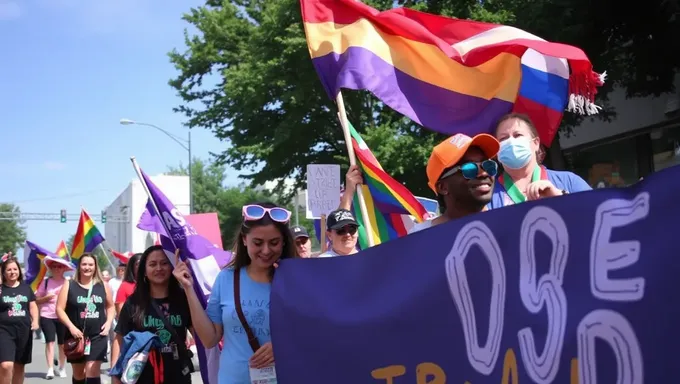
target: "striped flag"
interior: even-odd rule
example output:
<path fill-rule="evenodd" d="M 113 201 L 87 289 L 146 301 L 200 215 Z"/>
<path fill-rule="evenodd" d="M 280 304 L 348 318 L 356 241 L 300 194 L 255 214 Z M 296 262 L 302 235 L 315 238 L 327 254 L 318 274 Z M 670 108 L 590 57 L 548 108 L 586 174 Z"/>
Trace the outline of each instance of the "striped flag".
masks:
<path fill-rule="evenodd" d="M 70 261 L 70 257 L 68 251 L 66 243 L 62 240 L 59 244 L 57 249 L 55 253 L 60 257 Z"/>
<path fill-rule="evenodd" d="M 84 209 L 82 211 L 77 229 L 72 246 L 71 254 L 71 258 L 76 264 L 84 253 L 93 252 L 96 247 L 104 241 L 104 238 L 99 230 L 98 230 L 93 221 Z"/>
<path fill-rule="evenodd" d="M 59 256 L 34 243 L 29 241 L 25 241 L 24 257 L 26 268 L 26 273 L 25 280 L 26 284 L 30 285 L 33 292 L 37 291 L 47 272 L 47 268 L 42 260 L 49 256 L 59 258 Z"/>

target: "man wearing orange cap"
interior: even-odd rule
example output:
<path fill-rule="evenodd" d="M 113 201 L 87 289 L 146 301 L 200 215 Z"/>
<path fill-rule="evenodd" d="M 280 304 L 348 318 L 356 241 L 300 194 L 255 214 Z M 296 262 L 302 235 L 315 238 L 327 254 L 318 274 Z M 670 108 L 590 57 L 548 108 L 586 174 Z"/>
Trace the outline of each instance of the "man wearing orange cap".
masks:
<path fill-rule="evenodd" d="M 496 138 L 487 134 L 480 134 L 471 138 L 461 133 L 450 137 L 434 147 L 426 168 L 428 179 L 428 184 L 435 193 L 440 206 L 441 215 L 431 220 L 415 224 L 408 233 L 413 233 L 448 221 L 485 210 L 486 205 L 491 201 L 495 179 L 498 172 L 498 165 L 493 159 L 497 155 L 500 145 Z M 363 184 L 361 172 L 358 166 L 351 166 L 346 175 L 346 190 L 354 190 L 358 184 Z M 348 209 L 351 204 L 351 194 L 344 194 L 340 204 L 341 208 Z"/>

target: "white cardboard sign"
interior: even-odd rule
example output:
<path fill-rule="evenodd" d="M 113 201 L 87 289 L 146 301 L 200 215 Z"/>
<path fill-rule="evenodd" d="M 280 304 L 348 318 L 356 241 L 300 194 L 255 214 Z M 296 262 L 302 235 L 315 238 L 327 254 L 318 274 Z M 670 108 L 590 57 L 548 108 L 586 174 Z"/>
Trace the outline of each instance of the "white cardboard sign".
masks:
<path fill-rule="evenodd" d="M 307 183 L 306 216 L 309 219 L 318 219 L 323 215 L 327 215 L 332 211 L 337 209 L 340 203 L 340 165 L 334 164 L 307 164 Z"/>

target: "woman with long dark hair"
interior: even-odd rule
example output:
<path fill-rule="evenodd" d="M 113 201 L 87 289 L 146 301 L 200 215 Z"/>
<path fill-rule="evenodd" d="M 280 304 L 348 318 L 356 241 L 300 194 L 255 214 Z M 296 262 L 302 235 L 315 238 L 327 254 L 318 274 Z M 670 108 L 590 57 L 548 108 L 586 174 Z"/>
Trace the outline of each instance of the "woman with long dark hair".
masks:
<path fill-rule="evenodd" d="M 79 260 L 75 275 L 71 280 L 65 282 L 59 294 L 57 301 L 57 315 L 59 319 L 67 328 L 66 339 L 83 339 L 84 347 L 84 352 L 82 356 L 74 358 L 67 357 L 67 361 L 71 364 L 73 373 L 72 380 L 74 384 L 101 384 L 100 369 L 101 363 L 107 360 L 108 333 L 115 314 L 113 302 L 109 289 L 103 282 L 96 257 L 90 253 L 84 253 Z"/>
<path fill-rule="evenodd" d="M 236 237 L 234 260 L 216 277 L 206 311 L 204 311 L 193 289 L 193 280 L 186 263 L 178 262 L 173 273 L 184 288 L 189 304 L 193 326 L 202 343 L 208 348 L 216 346 L 224 335 L 224 345 L 221 353 L 218 376 L 220 384 L 236 384 L 249 383 L 253 380 L 263 380 L 272 379 L 270 367 L 274 364 L 269 325 L 269 309 L 271 286 L 275 267 L 280 259 L 298 257 L 294 240 L 287 224 L 292 213 L 271 203 L 256 203 L 244 206 L 242 210 L 243 220 Z"/>
<path fill-rule="evenodd" d="M 25 365 L 30 363 L 32 359 L 32 330 L 38 329 L 39 313 L 35 300 L 35 296 L 30 286 L 24 283 L 21 268 L 16 258 L 9 256 L 1 265 L 0 269 L 2 280 L 0 287 L 0 384 L 19 384 L 24 382 Z"/>
<path fill-rule="evenodd" d="M 139 383 L 147 383 L 162 382 L 168 384 L 184 384 L 192 382 L 188 367 L 190 363 L 186 347 L 187 331 L 191 331 L 191 318 L 185 293 L 172 272 L 172 265 L 161 246 L 155 245 L 145 250 L 139 261 L 138 280 L 133 294 L 129 297 L 120 311 L 114 343 L 118 351 L 122 345 L 124 336 L 131 331 L 155 333 L 165 346 L 157 353 L 150 353 L 148 361 L 138 380 Z M 162 373 L 163 377 L 156 377 L 155 372 Z M 113 380 L 119 382 L 118 377 Z"/>

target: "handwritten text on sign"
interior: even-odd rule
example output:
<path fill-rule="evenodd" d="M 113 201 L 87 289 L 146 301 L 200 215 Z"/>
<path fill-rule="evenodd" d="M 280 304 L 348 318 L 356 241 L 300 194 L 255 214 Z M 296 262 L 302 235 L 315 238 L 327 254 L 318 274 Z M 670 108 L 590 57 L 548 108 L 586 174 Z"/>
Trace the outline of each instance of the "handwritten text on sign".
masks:
<path fill-rule="evenodd" d="M 307 167 L 307 218 L 318 218 L 322 215 L 326 215 L 332 211 L 338 208 L 340 201 L 340 165 L 335 165 L 309 164 Z"/>

